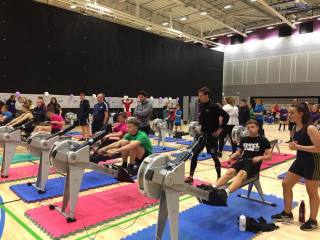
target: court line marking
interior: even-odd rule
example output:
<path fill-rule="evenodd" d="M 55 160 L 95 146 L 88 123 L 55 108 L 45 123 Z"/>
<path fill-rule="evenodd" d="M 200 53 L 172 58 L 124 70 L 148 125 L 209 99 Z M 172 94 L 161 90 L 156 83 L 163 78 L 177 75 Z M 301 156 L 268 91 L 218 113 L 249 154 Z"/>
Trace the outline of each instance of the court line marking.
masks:
<path fill-rule="evenodd" d="M 1 208 L 11 217 L 23 228 L 35 239 L 38 240 L 43 240 L 43 238 L 41 237 L 34 231 L 23 221 L 16 215 L 13 212 L 3 205 L 1 205 L 0 208 Z"/>

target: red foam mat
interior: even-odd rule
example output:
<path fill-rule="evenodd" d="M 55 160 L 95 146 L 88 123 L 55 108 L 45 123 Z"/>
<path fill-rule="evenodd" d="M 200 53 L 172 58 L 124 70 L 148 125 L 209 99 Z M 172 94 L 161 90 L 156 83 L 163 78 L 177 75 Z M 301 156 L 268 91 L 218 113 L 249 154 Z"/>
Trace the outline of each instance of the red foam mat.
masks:
<path fill-rule="evenodd" d="M 0 183 L 8 182 L 11 181 L 15 181 L 30 178 L 36 177 L 38 173 L 38 169 L 39 165 L 37 164 L 33 164 L 31 165 L 24 166 L 18 167 L 11 167 L 8 172 L 8 178 L 0 178 Z M 54 173 L 53 169 L 51 169 L 51 173 Z"/>
<path fill-rule="evenodd" d="M 268 161 L 264 161 L 261 166 L 261 170 L 264 170 L 273 166 L 284 162 L 292 159 L 296 157 L 296 155 L 288 154 L 283 154 L 273 153 L 272 158 L 272 160 Z M 237 161 L 222 161 L 221 164 L 223 168 L 230 168 L 232 164 L 236 162 Z"/>
<path fill-rule="evenodd" d="M 75 217 L 78 221 L 71 223 L 67 223 L 65 218 L 61 214 L 54 210 L 49 210 L 49 206 L 44 206 L 26 211 L 26 215 L 43 230 L 53 238 L 60 238 L 82 230 L 125 215 L 149 206 L 156 203 L 156 200 L 147 198 L 140 193 L 138 189 L 138 185 L 136 183 L 119 187 L 109 190 L 97 193 L 90 194 L 79 198 L 76 209 L 76 213 Z M 61 206 L 61 202 L 54 205 Z"/>

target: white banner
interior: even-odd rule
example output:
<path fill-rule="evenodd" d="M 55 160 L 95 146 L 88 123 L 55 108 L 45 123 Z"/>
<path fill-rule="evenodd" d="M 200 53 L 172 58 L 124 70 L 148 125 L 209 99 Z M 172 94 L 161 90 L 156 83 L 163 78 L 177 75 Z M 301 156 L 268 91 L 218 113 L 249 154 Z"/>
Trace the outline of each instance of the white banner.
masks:
<path fill-rule="evenodd" d="M 35 105 L 38 96 L 42 96 L 44 99 L 47 105 L 52 97 L 56 97 L 58 102 L 62 108 L 79 108 L 79 104 L 80 100 L 79 96 L 69 95 L 51 95 L 51 94 L 47 96 L 43 94 L 21 94 L 21 96 L 25 97 L 28 99 L 32 100 L 33 104 Z M 149 101 L 151 101 L 153 105 L 154 108 L 161 108 L 166 104 L 164 103 L 168 102 L 172 105 L 175 106 L 177 102 L 177 99 L 165 98 L 150 98 Z M 123 108 L 123 104 L 122 103 L 123 97 L 106 97 L 106 101 L 110 104 L 110 108 Z M 4 101 L 5 102 L 11 95 L 15 95 L 17 94 L 7 93 L 0 93 L 0 100 Z M 93 108 L 94 104 L 98 103 L 97 102 L 96 98 L 92 96 L 86 96 L 86 99 L 89 100 L 91 108 Z M 129 98 L 134 100 L 132 106 L 131 104 L 131 108 L 135 108 L 135 107 L 137 103 L 137 98 Z"/>

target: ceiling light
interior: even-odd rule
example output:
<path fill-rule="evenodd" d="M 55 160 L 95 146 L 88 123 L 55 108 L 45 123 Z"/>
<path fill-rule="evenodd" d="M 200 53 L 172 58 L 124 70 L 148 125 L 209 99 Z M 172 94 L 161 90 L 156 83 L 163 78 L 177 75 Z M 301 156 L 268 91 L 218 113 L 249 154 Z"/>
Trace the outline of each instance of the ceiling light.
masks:
<path fill-rule="evenodd" d="M 185 21 L 189 18 L 185 17 L 181 17 L 180 19 L 181 21 Z"/>
<path fill-rule="evenodd" d="M 148 30 L 151 30 L 153 28 L 149 26 L 144 29 Z"/>
<path fill-rule="evenodd" d="M 292 24 L 297 25 L 301 24 L 301 22 L 299 21 L 295 22 Z"/>
<path fill-rule="evenodd" d="M 228 34 L 227 37 L 232 37 L 234 35 L 232 34 Z"/>
<path fill-rule="evenodd" d="M 215 40 L 216 38 L 215 37 L 211 37 L 210 40 Z"/>
<path fill-rule="evenodd" d="M 266 28 L 269 30 L 274 29 L 274 26 L 270 26 Z"/>
<path fill-rule="evenodd" d="M 162 25 L 164 26 L 166 26 L 170 23 L 166 22 L 163 22 Z"/>
<path fill-rule="evenodd" d="M 254 30 L 250 30 L 246 31 L 246 33 L 252 33 L 253 31 Z"/>
<path fill-rule="evenodd" d="M 209 14 L 205 11 L 204 11 L 199 14 L 203 16 Z"/>
<path fill-rule="evenodd" d="M 320 21 L 320 17 L 316 19 L 318 20 L 319 21 Z"/>
<path fill-rule="evenodd" d="M 232 8 L 232 5 L 228 5 L 224 6 L 224 9 L 228 9 Z"/>
<path fill-rule="evenodd" d="M 251 0 L 251 2 L 256 2 L 258 0 Z"/>
<path fill-rule="evenodd" d="M 73 9 L 77 8 L 77 6 L 75 5 L 71 5 L 70 8 Z"/>
<path fill-rule="evenodd" d="M 87 3 L 86 6 L 89 7 L 90 7 L 96 10 L 100 10 L 99 11 L 111 13 L 111 10 L 105 7 L 101 6 L 96 3 L 95 4 L 91 3 Z"/>

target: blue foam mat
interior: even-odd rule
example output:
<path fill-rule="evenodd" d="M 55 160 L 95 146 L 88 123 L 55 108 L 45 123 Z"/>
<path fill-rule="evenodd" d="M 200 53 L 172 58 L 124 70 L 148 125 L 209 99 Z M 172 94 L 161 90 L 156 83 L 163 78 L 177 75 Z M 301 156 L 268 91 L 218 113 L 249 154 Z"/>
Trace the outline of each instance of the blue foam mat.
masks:
<path fill-rule="evenodd" d="M 190 145 L 194 142 L 190 140 L 180 140 L 182 141 L 177 141 L 177 144 L 186 145 Z"/>
<path fill-rule="evenodd" d="M 174 151 L 178 150 L 176 148 L 168 147 L 164 146 L 166 147 L 160 146 L 161 147 L 155 146 L 153 146 L 153 153 L 162 153 L 167 152 Z"/>
<path fill-rule="evenodd" d="M 244 190 L 240 190 L 235 193 L 231 194 L 228 200 L 229 207 L 215 207 L 201 204 L 194 207 L 181 213 L 179 219 L 180 219 L 179 230 L 179 239 L 184 240 L 207 240 L 211 239 L 242 240 L 252 239 L 256 234 L 249 232 L 240 232 L 238 226 L 238 217 L 243 214 L 255 218 L 262 216 L 269 222 L 271 222 L 271 215 L 283 211 L 283 199 L 270 195 L 266 195 L 266 200 L 270 201 L 277 204 L 277 207 L 274 207 L 237 197 L 237 194 L 244 194 L 248 192 Z M 155 239 L 156 225 L 152 225 L 152 226 L 133 234 L 123 239 L 126 240 Z M 170 240 L 168 224 L 167 224 L 162 240 Z M 258 194 L 253 191 L 252 196 L 258 198 Z M 293 207 L 297 206 L 296 201 Z"/>
<path fill-rule="evenodd" d="M 63 193 L 65 177 L 59 177 L 57 178 L 49 179 L 46 186 L 46 192 L 40 195 L 35 188 L 26 184 L 19 184 L 11 186 L 10 185 L 10 189 L 19 197 L 25 202 L 31 203 L 32 202 L 36 202 L 64 195 Z M 93 171 L 92 172 L 88 172 L 84 174 L 83 180 L 81 186 L 81 191 L 96 188 L 113 184 L 118 183 L 118 181 L 112 177 L 108 176 L 105 174 Z"/>
<path fill-rule="evenodd" d="M 201 153 L 200 153 L 197 159 L 199 161 L 207 160 L 212 158 L 212 156 L 210 154 L 203 152 Z M 172 156 L 177 156 L 175 157 L 181 156 L 179 155 L 184 153 L 173 153 Z"/>

